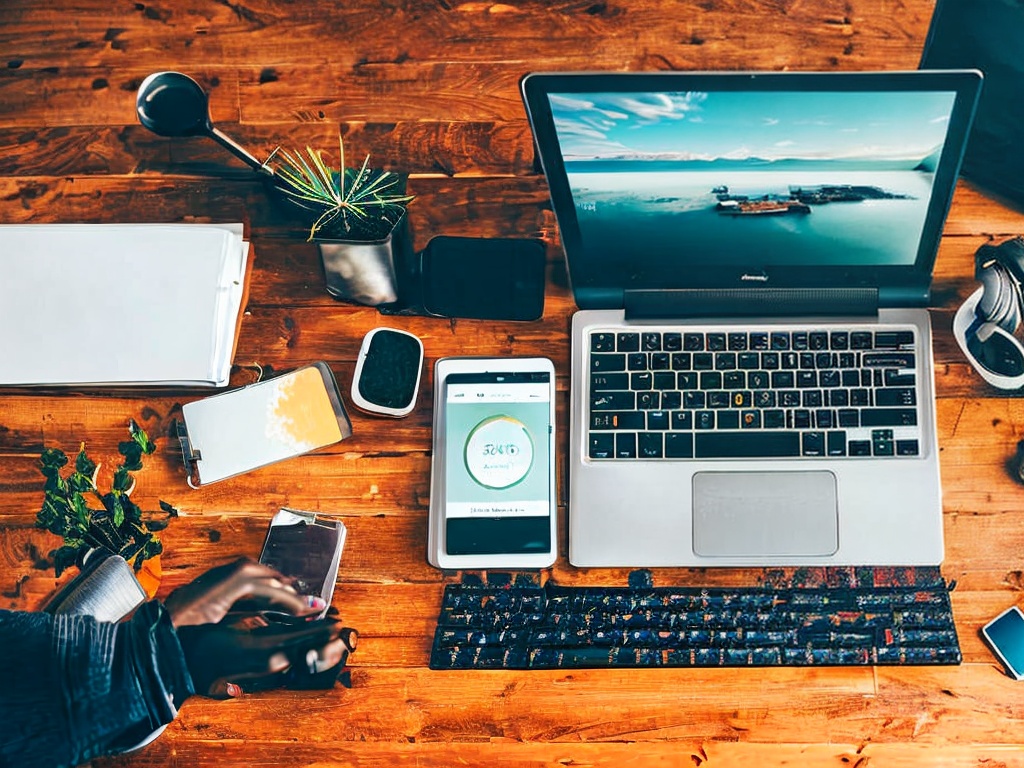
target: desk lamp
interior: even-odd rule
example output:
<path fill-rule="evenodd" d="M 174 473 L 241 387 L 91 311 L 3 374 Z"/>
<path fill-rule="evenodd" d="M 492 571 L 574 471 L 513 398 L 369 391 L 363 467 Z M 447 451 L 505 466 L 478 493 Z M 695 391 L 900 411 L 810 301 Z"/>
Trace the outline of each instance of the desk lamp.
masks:
<path fill-rule="evenodd" d="M 208 136 L 220 144 L 256 171 L 272 176 L 274 171 L 225 134 L 213 126 L 209 114 L 207 95 L 196 81 L 183 73 L 172 71 L 152 73 L 143 81 L 138 90 L 136 102 L 136 111 L 141 124 L 158 135 L 168 137 Z"/>

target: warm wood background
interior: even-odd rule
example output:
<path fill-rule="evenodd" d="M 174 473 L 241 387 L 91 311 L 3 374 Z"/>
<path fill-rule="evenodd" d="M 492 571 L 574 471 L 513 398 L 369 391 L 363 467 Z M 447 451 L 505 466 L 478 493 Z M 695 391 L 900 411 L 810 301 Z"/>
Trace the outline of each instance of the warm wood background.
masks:
<path fill-rule="evenodd" d="M 245 221 L 256 249 L 255 274 L 231 383 L 252 381 L 257 365 L 274 372 L 325 359 L 347 388 L 362 334 L 381 323 L 404 327 L 423 338 L 428 361 L 457 352 L 552 356 L 559 372 L 560 424 L 566 425 L 567 323 L 572 309 L 543 178 L 537 172 L 516 82 L 529 70 L 800 69 L 908 69 L 917 67 L 934 0 L 510 0 L 506 3 L 465 0 L 242 0 L 236 3 L 195 0 L 3 0 L 0 4 L 0 222 Z M 180 454 L 167 434 L 172 419 L 199 391 L 0 391 L 0 606 L 34 609 L 56 586 L 47 556 L 56 541 L 32 526 L 42 495 L 37 456 L 48 445 L 112 456 L 131 417 L 158 439 L 159 449 L 139 478 L 142 500 L 166 499 L 188 513 L 165 532 L 164 593 L 211 565 L 258 551 L 270 515 L 282 505 L 344 514 L 351 530 L 335 601 L 347 623 L 361 631 L 351 691 L 265 694 L 222 703 L 194 697 L 159 741 L 131 758 L 96 763 L 117 766 L 554 765 L 1024 765 L 1024 688 L 1003 675 L 976 633 L 984 621 L 1017 601 L 1024 586 L 1022 489 L 1004 467 L 1024 429 L 1024 403 L 987 388 L 965 364 L 949 331 L 952 312 L 973 287 L 970 256 L 985 239 L 1024 231 L 1024 215 L 961 183 L 940 250 L 934 294 L 940 437 L 945 496 L 946 577 L 957 582 L 953 597 L 965 662 L 959 667 L 455 673 L 432 672 L 425 667 L 443 583 L 458 576 L 435 571 L 425 561 L 432 381 L 427 375 L 415 413 L 401 421 L 353 415 L 355 436 L 332 448 L 197 491 L 186 488 Z M 145 75 L 164 68 L 191 73 L 210 90 L 214 123 L 259 155 L 283 145 L 333 147 L 339 125 L 353 157 L 372 151 L 375 163 L 411 173 L 411 221 L 418 249 L 434 234 L 545 237 L 551 258 L 544 320 L 526 325 L 381 317 L 374 310 L 337 303 L 325 294 L 313 246 L 271 210 L 251 172 L 210 141 L 160 139 L 136 124 L 134 94 Z M 657 571 L 658 583 L 755 583 L 754 570 Z M 626 572 L 572 570 L 562 555 L 552 573 L 562 581 L 622 583 Z M 118 341 L 117 297 L 95 296 L 112 310 L 109 337 L 89 340 L 99 355 Z"/>

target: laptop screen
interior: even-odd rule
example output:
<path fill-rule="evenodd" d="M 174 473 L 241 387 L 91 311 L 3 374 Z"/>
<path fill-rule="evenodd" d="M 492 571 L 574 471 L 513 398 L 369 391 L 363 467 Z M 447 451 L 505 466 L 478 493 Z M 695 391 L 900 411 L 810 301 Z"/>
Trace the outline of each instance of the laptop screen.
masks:
<path fill-rule="evenodd" d="M 843 74 L 598 75 L 542 75 L 539 90 L 527 78 L 523 86 L 576 288 L 639 289 L 731 285 L 738 279 L 786 285 L 828 284 L 874 286 L 873 281 L 927 279 L 963 149 L 963 87 L 978 78 L 926 78 Z"/>

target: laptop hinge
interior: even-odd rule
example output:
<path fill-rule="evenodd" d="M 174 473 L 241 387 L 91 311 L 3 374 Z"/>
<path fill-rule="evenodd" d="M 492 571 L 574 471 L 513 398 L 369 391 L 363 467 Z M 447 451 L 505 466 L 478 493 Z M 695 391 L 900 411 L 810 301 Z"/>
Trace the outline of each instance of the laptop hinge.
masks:
<path fill-rule="evenodd" d="M 629 319 L 685 318 L 706 317 L 782 317 L 836 315 L 847 316 L 878 315 L 878 291 L 874 288 L 819 288 L 717 289 L 696 289 L 626 290 L 624 299 L 625 317 Z"/>

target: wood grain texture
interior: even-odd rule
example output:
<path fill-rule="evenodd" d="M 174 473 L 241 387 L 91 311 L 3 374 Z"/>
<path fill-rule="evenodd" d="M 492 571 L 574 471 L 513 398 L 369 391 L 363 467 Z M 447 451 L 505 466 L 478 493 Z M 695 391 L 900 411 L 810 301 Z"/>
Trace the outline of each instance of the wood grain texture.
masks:
<path fill-rule="evenodd" d="M 913 69 L 919 59 L 935 0 L 525 0 L 519 3 L 478 0 L 244 0 L 237 2 L 98 0 L 6 0 L 0 4 L 0 222 L 244 221 L 254 246 L 255 269 L 231 379 L 233 387 L 316 360 L 326 360 L 347 390 L 362 334 L 380 324 L 406 328 L 423 338 L 428 364 L 416 410 L 395 422 L 351 412 L 355 435 L 340 444 L 195 491 L 188 489 L 171 427 L 183 404 L 208 394 L 200 390 L 0 390 L 0 608 L 36 609 L 58 585 L 48 554 L 57 540 L 32 525 L 42 497 L 37 458 L 45 446 L 74 451 L 82 440 L 109 466 L 130 417 L 146 427 L 159 446 L 139 477 L 138 500 L 146 507 L 166 499 L 184 512 L 164 533 L 162 596 L 211 565 L 258 552 L 270 516 L 283 505 L 341 514 L 351 531 L 333 607 L 362 634 L 352 662 L 354 688 L 314 694 L 278 692 L 223 703 L 193 697 L 160 740 L 135 755 L 93 762 L 98 766 L 521 766 L 615 765 L 619 768 L 675 766 L 1024 766 L 1024 688 L 1003 675 L 977 633 L 981 625 L 1024 592 L 1024 490 L 1006 471 L 1024 432 L 1024 399 L 988 388 L 965 362 L 949 331 L 955 308 L 973 291 L 973 252 L 984 242 L 1024 231 L 1024 213 L 961 182 L 939 248 L 932 293 L 946 550 L 943 575 L 957 585 L 951 595 L 965 662 L 959 667 L 442 673 L 426 669 L 443 584 L 459 577 L 425 562 L 433 359 L 453 354 L 548 355 L 557 365 L 559 424 L 568 424 L 568 323 L 574 307 L 553 217 L 518 91 L 519 77 L 533 70 L 802 70 Z M 411 230 L 417 250 L 436 234 L 542 238 L 548 251 L 545 315 L 533 324 L 380 316 L 376 311 L 335 301 L 324 292 L 318 257 L 299 224 L 271 203 L 250 170 L 206 138 L 163 139 L 139 126 L 134 94 L 145 75 L 164 69 L 187 71 L 208 90 L 214 124 L 261 157 L 280 145 L 336 151 L 339 133 L 350 157 L 371 153 L 374 164 L 409 174 Z M 656 569 L 655 583 L 721 586 L 759 583 L 760 569 Z M 561 557 L 545 576 L 576 584 L 622 584 L 626 569 L 575 569 L 567 564 L 564 503 L 560 506 Z"/>

